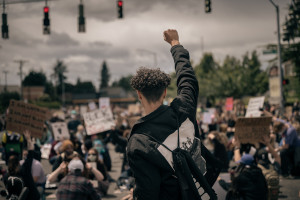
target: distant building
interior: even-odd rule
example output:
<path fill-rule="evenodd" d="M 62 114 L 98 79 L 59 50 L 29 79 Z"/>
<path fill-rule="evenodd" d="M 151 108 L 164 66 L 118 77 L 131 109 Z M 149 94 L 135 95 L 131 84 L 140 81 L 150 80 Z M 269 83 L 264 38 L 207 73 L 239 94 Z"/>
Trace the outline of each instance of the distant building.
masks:
<path fill-rule="evenodd" d="M 128 92 L 123 89 L 124 88 L 118 87 L 110 87 L 102 89 L 101 89 L 100 93 L 96 94 L 97 93 L 79 94 L 72 94 L 72 100 L 73 104 L 86 104 L 90 102 L 90 101 L 94 101 L 96 104 L 100 103 L 98 102 L 100 97 L 109 97 L 110 99 L 110 103 L 113 105 L 118 105 L 135 103 L 137 100 L 137 99 L 134 94 L 134 92 Z"/>
<path fill-rule="evenodd" d="M 284 77 L 292 77 L 296 76 L 295 67 L 294 63 L 290 62 L 292 61 L 288 61 L 284 63 L 283 62 L 283 67 Z"/>
<path fill-rule="evenodd" d="M 44 94 L 44 89 L 46 89 L 42 86 L 27 86 L 23 87 L 23 99 L 29 101 L 36 101 L 40 99 Z"/>
<path fill-rule="evenodd" d="M 16 85 L 7 85 L 7 92 L 18 92 L 16 93 L 20 94 L 20 86 Z M 0 85 L 0 93 L 4 92 L 5 88 L 5 85 Z"/>

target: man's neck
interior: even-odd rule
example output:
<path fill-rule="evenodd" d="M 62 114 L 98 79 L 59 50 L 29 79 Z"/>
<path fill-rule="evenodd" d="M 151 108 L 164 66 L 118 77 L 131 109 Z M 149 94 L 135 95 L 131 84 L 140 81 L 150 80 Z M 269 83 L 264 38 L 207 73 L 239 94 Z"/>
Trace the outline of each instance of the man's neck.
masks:
<path fill-rule="evenodd" d="M 161 106 L 163 104 L 159 102 L 158 102 L 156 103 L 153 104 L 153 103 L 145 105 L 144 106 L 146 116 L 147 115 L 151 113 Z"/>

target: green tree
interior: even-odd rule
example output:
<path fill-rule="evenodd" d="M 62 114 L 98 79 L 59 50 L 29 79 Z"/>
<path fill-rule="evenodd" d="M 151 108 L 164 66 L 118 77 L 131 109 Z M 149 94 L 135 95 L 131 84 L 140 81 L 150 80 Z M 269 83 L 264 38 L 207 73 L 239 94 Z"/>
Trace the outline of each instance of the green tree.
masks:
<path fill-rule="evenodd" d="M 215 72 L 218 68 L 218 65 L 214 60 L 212 53 L 204 53 L 202 58 L 199 64 L 195 66 L 195 72 L 197 79 L 198 77 L 199 89 L 199 98 L 203 99 L 204 98 L 209 99 L 213 99 L 214 94 L 215 92 L 211 86 L 211 85 L 214 80 L 213 80 Z"/>
<path fill-rule="evenodd" d="M 36 72 L 32 70 L 31 70 L 29 74 L 24 78 L 23 83 L 24 86 L 45 86 L 47 81 L 46 76 L 42 71 L 40 72 Z"/>
<path fill-rule="evenodd" d="M 110 76 L 108 67 L 105 60 L 104 62 L 103 60 L 102 67 L 102 68 L 100 72 L 100 89 L 102 89 L 108 87 L 109 85 Z"/>
<path fill-rule="evenodd" d="M 294 0 L 289 6 L 289 15 L 286 19 L 283 30 L 283 40 L 288 42 L 288 45 L 284 45 L 283 48 L 283 61 L 287 61 L 289 60 L 293 62 L 295 66 L 295 71 L 298 78 L 299 84 L 300 82 L 300 40 L 299 42 L 300 34 L 300 1 L 298 0 Z"/>
<path fill-rule="evenodd" d="M 65 75 L 65 74 L 67 71 L 67 67 L 63 62 L 62 60 L 57 60 L 57 61 L 53 69 L 54 71 L 55 72 L 51 75 L 55 78 L 56 84 L 56 86 L 61 85 L 62 85 L 63 81 L 64 81 L 68 78 Z"/>
<path fill-rule="evenodd" d="M 242 66 L 243 64 L 243 69 L 245 69 L 244 73 L 243 82 L 244 89 L 246 90 L 245 93 L 247 95 L 254 96 L 258 94 L 262 94 L 266 92 L 268 89 L 268 76 L 266 72 L 262 70 L 261 69 L 261 64 L 257 55 L 256 51 L 251 52 L 251 56 L 250 58 L 247 52 L 243 57 Z"/>
<path fill-rule="evenodd" d="M 73 93 L 95 93 L 96 91 L 94 86 L 92 82 L 91 81 L 81 82 L 80 77 L 79 79 L 78 77 L 77 82 L 73 89 Z"/>
<path fill-rule="evenodd" d="M 16 92 L 4 92 L 0 94 L 0 113 L 6 112 L 4 111 L 8 108 L 10 100 L 12 99 L 16 100 L 20 100 L 20 95 Z"/>
<path fill-rule="evenodd" d="M 122 87 L 125 91 L 129 91 L 133 90 L 130 84 L 130 83 L 132 76 L 133 75 L 127 75 L 129 76 L 121 77 L 118 81 L 114 81 L 112 84 L 113 87 Z"/>

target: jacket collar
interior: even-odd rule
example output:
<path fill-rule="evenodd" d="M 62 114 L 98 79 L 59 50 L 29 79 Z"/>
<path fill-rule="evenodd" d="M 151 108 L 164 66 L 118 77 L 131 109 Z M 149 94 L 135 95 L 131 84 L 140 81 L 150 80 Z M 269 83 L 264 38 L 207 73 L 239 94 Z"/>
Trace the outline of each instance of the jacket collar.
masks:
<path fill-rule="evenodd" d="M 135 131 L 134 130 L 141 124 L 154 118 L 155 118 L 167 110 L 169 106 L 163 105 L 162 105 L 155 110 L 149 114 L 145 116 L 140 118 L 134 125 L 132 128 L 132 130 L 128 138 L 129 140 L 132 135 L 133 135 Z"/>

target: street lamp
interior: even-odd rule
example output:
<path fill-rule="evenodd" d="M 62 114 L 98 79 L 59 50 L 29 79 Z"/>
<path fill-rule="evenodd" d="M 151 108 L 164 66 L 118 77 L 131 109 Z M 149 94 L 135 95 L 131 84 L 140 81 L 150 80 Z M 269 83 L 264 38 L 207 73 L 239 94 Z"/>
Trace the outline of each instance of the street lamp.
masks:
<path fill-rule="evenodd" d="M 157 67 L 157 54 L 154 52 L 149 50 L 143 49 L 138 49 L 137 51 L 141 52 L 141 53 L 145 52 L 144 53 L 152 54 L 154 59 L 154 67 Z"/>
<path fill-rule="evenodd" d="M 279 74 L 279 78 L 280 96 L 280 111 L 283 112 L 284 105 L 283 101 L 284 101 L 283 97 L 282 80 L 282 67 L 281 50 L 280 33 L 280 27 L 279 10 L 279 6 L 274 3 L 273 0 L 269 0 L 273 6 L 274 6 L 276 10 L 277 20 L 277 31 L 278 47 L 277 46 L 278 52 L 278 65 L 279 71 L 278 69 Z"/>

